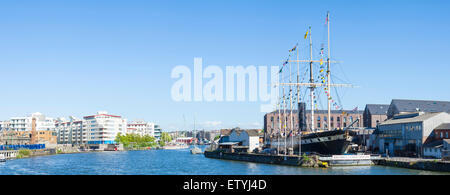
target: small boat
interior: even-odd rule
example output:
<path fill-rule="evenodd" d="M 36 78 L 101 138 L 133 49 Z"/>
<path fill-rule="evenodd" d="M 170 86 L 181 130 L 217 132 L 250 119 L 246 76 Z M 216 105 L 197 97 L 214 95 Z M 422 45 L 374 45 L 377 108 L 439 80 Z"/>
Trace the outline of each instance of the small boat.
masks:
<path fill-rule="evenodd" d="M 6 159 L 4 155 L 2 154 L 0 154 L 0 162 L 6 162 Z"/>
<path fill-rule="evenodd" d="M 187 145 L 166 145 L 168 146 L 164 146 L 163 149 L 170 150 L 186 149 L 190 147 Z"/>
<path fill-rule="evenodd" d="M 193 149 L 192 147 L 190 151 L 191 153 L 192 154 L 202 154 L 203 153 L 201 149 L 196 146 L 195 145 Z"/>

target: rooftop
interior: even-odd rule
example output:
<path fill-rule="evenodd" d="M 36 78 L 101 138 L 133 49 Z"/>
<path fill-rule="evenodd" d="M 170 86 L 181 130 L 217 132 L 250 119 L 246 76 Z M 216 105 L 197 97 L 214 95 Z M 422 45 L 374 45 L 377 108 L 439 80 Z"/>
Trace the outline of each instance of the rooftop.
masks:
<path fill-rule="evenodd" d="M 450 130 L 450 123 L 444 123 L 439 126 L 434 129 L 436 130 Z"/>
<path fill-rule="evenodd" d="M 366 110 L 367 108 L 369 112 L 373 115 L 383 115 L 387 114 L 388 109 L 390 105 L 386 104 L 367 104 L 366 106 Z"/>
<path fill-rule="evenodd" d="M 429 112 L 446 112 L 450 113 L 450 102 L 446 101 L 421 100 L 409 100 L 396 99 L 392 100 L 391 104 L 395 105 L 399 112 L 414 112 L 418 111 Z"/>
<path fill-rule="evenodd" d="M 342 114 L 342 112 L 345 112 L 351 114 L 363 114 L 364 111 L 360 110 L 355 111 L 351 110 L 331 110 L 331 114 Z M 278 111 L 280 111 L 280 113 L 287 112 L 285 113 L 290 113 L 292 111 L 289 109 L 286 109 L 286 111 L 283 110 L 276 110 L 272 112 L 268 113 L 269 114 L 278 113 Z M 314 110 L 314 113 L 317 114 L 327 114 L 328 112 L 328 110 Z M 311 113 L 311 110 L 305 110 L 306 114 Z M 292 110 L 293 113 L 298 113 L 298 110 L 294 109 L 295 110 Z"/>
<path fill-rule="evenodd" d="M 381 123 L 379 124 L 382 125 L 399 124 L 404 123 L 421 122 L 427 120 L 440 114 L 445 113 L 443 112 L 438 112 L 434 113 L 426 113 L 420 114 L 417 116 L 409 118 L 405 118 L 393 119 L 388 120 Z"/>

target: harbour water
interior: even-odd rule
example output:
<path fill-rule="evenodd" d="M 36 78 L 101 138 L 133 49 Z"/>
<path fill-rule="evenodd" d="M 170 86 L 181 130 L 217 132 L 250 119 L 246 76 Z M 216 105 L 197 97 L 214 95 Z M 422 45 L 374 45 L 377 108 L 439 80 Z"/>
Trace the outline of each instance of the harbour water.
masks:
<path fill-rule="evenodd" d="M 102 152 L 54 155 L 50 156 L 43 156 L 21 159 L 9 160 L 5 163 L 0 163 L 0 175 L 110 175 L 411 175 L 448 174 L 446 173 L 434 172 L 379 166 L 332 167 L 327 169 L 319 168 L 305 168 L 244 162 L 222 160 L 205 158 L 204 155 L 192 155 L 188 149 L 182 149 L 180 150 L 158 150 L 136 151 L 112 152 Z"/>

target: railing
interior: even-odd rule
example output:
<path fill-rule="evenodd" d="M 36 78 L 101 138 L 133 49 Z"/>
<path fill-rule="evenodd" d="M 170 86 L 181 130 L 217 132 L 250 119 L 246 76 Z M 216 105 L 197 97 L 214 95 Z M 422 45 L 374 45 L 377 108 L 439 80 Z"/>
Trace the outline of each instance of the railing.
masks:
<path fill-rule="evenodd" d="M 28 149 L 45 149 L 45 144 L 34 144 L 32 145 L 0 145 L 0 150 L 11 150 Z"/>

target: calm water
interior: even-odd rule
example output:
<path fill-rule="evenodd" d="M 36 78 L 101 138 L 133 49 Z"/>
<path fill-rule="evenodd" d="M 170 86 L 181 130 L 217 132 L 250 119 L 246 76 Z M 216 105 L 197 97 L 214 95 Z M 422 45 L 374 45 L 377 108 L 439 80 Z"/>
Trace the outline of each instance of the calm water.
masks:
<path fill-rule="evenodd" d="M 36 157 L 23 159 L 10 160 L 5 163 L 0 163 L 0 175 L 33 175 L 37 174 L 64 175 L 137 175 L 210 175 L 301 175 L 333 174 L 368 175 L 392 175 L 443 174 L 443 173 L 414 170 L 377 166 L 339 167 L 333 167 L 328 169 L 308 168 L 240 162 L 205 158 L 203 155 L 191 155 L 188 149 L 181 150 L 162 150 L 140 151 L 118 152 L 107 152 L 72 154 L 64 154 L 60 155 Z"/>

